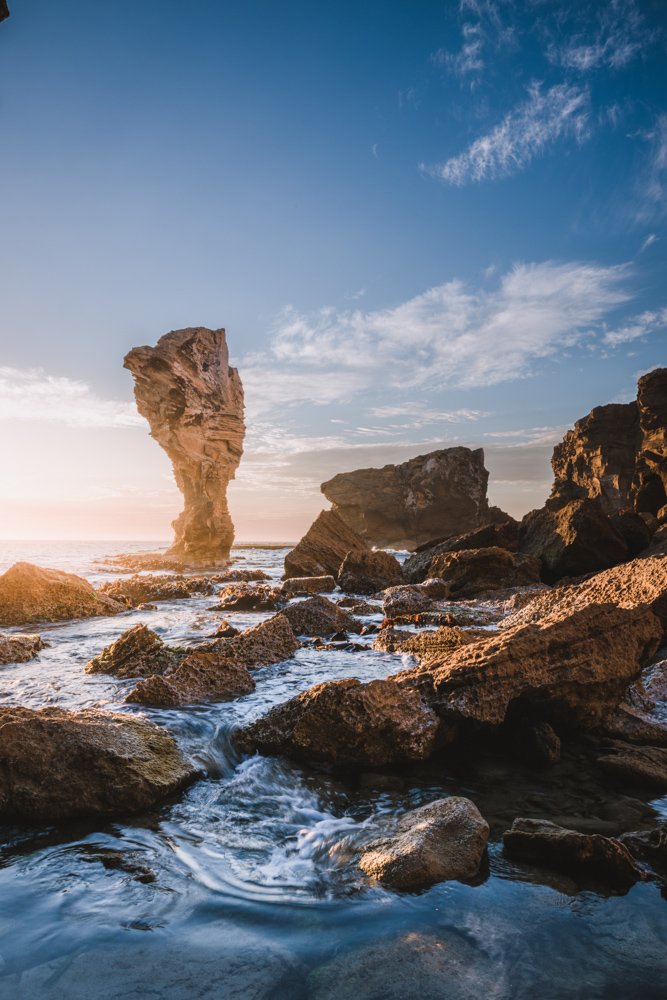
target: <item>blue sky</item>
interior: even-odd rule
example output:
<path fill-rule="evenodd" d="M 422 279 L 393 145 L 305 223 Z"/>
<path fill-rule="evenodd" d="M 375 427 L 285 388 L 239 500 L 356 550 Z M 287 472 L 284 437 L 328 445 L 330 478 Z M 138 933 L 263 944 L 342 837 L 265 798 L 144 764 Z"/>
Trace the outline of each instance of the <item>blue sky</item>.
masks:
<path fill-rule="evenodd" d="M 224 326 L 248 396 L 248 440 L 239 476 L 230 493 L 240 538 L 296 538 L 322 504 L 317 485 L 335 471 L 399 460 L 448 444 L 482 445 L 492 474 L 491 498 L 517 514 L 541 503 L 548 491 L 550 450 L 571 422 L 599 403 L 633 397 L 637 374 L 664 363 L 667 322 L 667 10 L 662 2 L 588 3 L 552 0 L 465 0 L 439 3 L 161 2 L 146 0 L 125 10 L 92 3 L 14 0 L 11 18 L 0 25 L 0 124 L 3 188 L 0 206 L 0 459 L 6 472 L 0 491 L 2 535 L 164 538 L 180 503 L 168 464 L 133 410 L 130 377 L 121 364 L 125 351 L 186 325 Z"/>

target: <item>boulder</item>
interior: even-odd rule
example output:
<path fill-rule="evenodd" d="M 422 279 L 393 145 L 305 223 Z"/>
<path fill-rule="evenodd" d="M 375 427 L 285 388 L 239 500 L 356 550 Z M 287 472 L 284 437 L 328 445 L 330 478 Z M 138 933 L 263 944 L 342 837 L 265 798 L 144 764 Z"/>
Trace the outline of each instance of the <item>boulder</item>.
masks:
<path fill-rule="evenodd" d="M 403 582 L 403 574 L 400 564 L 396 558 L 387 552 L 354 549 L 347 553 L 339 570 L 338 583 L 342 590 L 353 593 L 369 595 Z"/>
<path fill-rule="evenodd" d="M 540 561 L 542 580 L 551 583 L 568 576 L 573 577 L 609 568 L 625 560 L 628 556 L 628 547 L 623 537 L 605 514 L 599 501 L 588 499 L 579 499 L 563 503 L 559 501 L 547 501 L 545 506 L 526 515 L 520 524 L 520 552 L 533 556 Z"/>
<path fill-rule="evenodd" d="M 358 633 L 361 629 L 361 623 L 355 619 L 344 610 L 326 598 L 316 595 L 306 600 L 293 603 L 283 609 L 282 614 L 289 622 L 295 635 L 300 636 L 330 636 L 338 632 L 349 632 Z"/>
<path fill-rule="evenodd" d="M 274 708 L 261 718 L 236 732 L 235 743 L 243 751 L 273 755 L 282 754 L 300 759 L 325 761 L 335 764 L 367 767 L 425 759 L 435 748 L 439 726 L 435 713 L 425 705 L 416 690 L 400 687 L 389 680 L 376 680 L 363 684 L 355 678 L 321 683 L 285 703 Z"/>
<path fill-rule="evenodd" d="M 614 778 L 633 787 L 639 786 L 663 790 L 667 789 L 667 747 L 662 746 L 658 747 L 632 744 L 617 740 L 603 740 L 597 762 L 600 767 Z"/>
<path fill-rule="evenodd" d="M 286 602 L 287 598 L 280 588 L 270 586 L 263 584 L 234 583 L 226 586 L 219 594 L 220 602 L 214 609 L 221 611 L 253 611 L 257 612 L 274 610 L 283 606 Z"/>
<path fill-rule="evenodd" d="M 418 583 L 431 575 L 431 564 L 433 559 L 442 553 L 463 551 L 468 549 L 501 548 L 513 552 L 518 551 L 518 522 L 511 518 L 499 523 L 492 523 L 463 534 L 434 540 L 419 546 L 403 565 L 403 570 L 406 580 L 412 583 Z"/>
<path fill-rule="evenodd" d="M 618 839 L 631 853 L 634 857 L 650 864 L 653 868 L 662 873 L 667 873 L 667 824 L 664 820 L 657 826 L 648 830 L 626 832 L 620 835 Z"/>
<path fill-rule="evenodd" d="M 417 586 L 402 585 L 386 589 L 384 593 L 383 606 L 384 615 L 388 618 L 394 618 L 398 616 L 419 614 L 430 609 L 433 605 L 433 600 L 424 589 Z"/>
<path fill-rule="evenodd" d="M 131 607 L 136 608 L 147 602 L 190 598 L 194 594 L 212 594 L 215 589 L 214 583 L 207 577 L 157 576 L 136 574 L 131 577 L 103 583 L 97 590 L 102 593 Z"/>
<path fill-rule="evenodd" d="M 359 866 L 369 876 L 392 888 L 407 891 L 420 891 L 442 881 L 472 878 L 477 874 L 485 851 L 490 829 L 473 802 L 461 796 L 438 800 L 406 814 L 399 821 L 396 836 L 369 844 L 360 859 Z"/>
<path fill-rule="evenodd" d="M 363 538 L 355 531 L 334 511 L 326 510 L 321 512 L 298 544 L 287 555 L 284 562 L 285 578 L 330 575 L 337 580 L 340 567 L 349 550 L 369 548 Z"/>
<path fill-rule="evenodd" d="M 6 665 L 12 663 L 22 663 L 34 659 L 46 645 L 39 635 L 33 634 L 0 634 L 0 665 Z"/>
<path fill-rule="evenodd" d="M 447 585 L 452 599 L 460 599 L 500 589 L 529 585 L 539 580 L 539 563 L 533 556 L 510 552 L 505 549 L 495 547 L 449 552 L 438 555 L 431 562 L 430 573 L 444 581 Z"/>
<path fill-rule="evenodd" d="M 627 847 L 618 840 L 597 834 L 586 834 L 567 829 L 542 819 L 517 818 L 503 836 L 504 849 L 507 856 L 515 860 L 532 862 L 567 874 L 586 883 L 601 883 L 623 894 L 644 876 Z"/>
<path fill-rule="evenodd" d="M 298 577 L 290 578 L 284 581 L 281 586 L 281 591 L 288 596 L 294 596 L 308 594 L 332 593 L 336 587 L 336 580 L 330 575 L 325 576 L 307 577 Z"/>
<path fill-rule="evenodd" d="M 23 562 L 15 564 L 0 577 L 0 627 L 8 627 L 43 621 L 59 621 L 90 617 L 115 615 L 126 610 L 123 604 L 103 594 L 98 593 L 86 580 L 76 575 L 53 569 L 43 568 Z"/>
<path fill-rule="evenodd" d="M 422 662 L 444 656 L 464 645 L 489 638 L 489 632 L 481 629 L 467 629 L 456 627 L 444 626 L 437 629 L 416 633 L 383 627 L 378 633 L 373 643 L 373 648 L 380 651 L 408 653 L 416 657 Z"/>
<path fill-rule="evenodd" d="M 299 647 L 288 621 L 281 613 L 233 637 L 218 639 L 189 653 L 183 660 L 160 676 L 151 676 L 139 682 L 126 698 L 126 702 L 156 705 L 175 705 L 207 700 L 225 700 L 253 691 L 255 684 L 247 670 L 274 664 L 290 658 Z"/>
<path fill-rule="evenodd" d="M 90 816 L 113 816 L 144 810 L 185 786 L 197 776 L 196 769 L 182 756 L 171 734 L 145 720 L 122 714 L 90 709 L 73 713 L 55 707 L 36 710 L 17 707 L 0 708 L 0 816 L 5 823 L 19 820 L 52 822 Z"/>
<path fill-rule="evenodd" d="M 151 435 L 167 453 L 173 465 L 176 482 L 184 497 L 184 510 L 174 523 L 175 538 L 168 554 L 188 564 L 214 564 L 228 559 L 234 535 L 226 494 L 229 481 L 233 479 L 242 455 L 245 429 L 243 415 L 243 389 L 237 370 L 228 366 L 228 351 L 224 330 L 197 327 L 173 331 L 161 337 L 156 346 L 135 348 L 124 358 L 124 366 L 133 374 L 135 398 L 139 412 L 149 423 Z"/>
<path fill-rule="evenodd" d="M 104 649 L 99 655 L 88 662 L 85 667 L 85 672 L 91 674 L 104 673 L 123 679 L 137 677 L 144 677 L 154 674 L 161 674 L 176 666 L 183 655 L 182 651 L 178 652 L 167 647 L 159 636 L 143 624 L 137 624 Z"/>
<path fill-rule="evenodd" d="M 601 732 L 604 736 L 625 742 L 667 747 L 667 725 L 647 715 L 638 709 L 622 702 L 604 722 Z"/>
<path fill-rule="evenodd" d="M 399 465 L 387 465 L 379 469 L 369 468 L 339 474 L 321 486 L 322 492 L 332 502 L 334 511 L 369 543 L 380 548 L 411 549 L 434 538 L 462 533 L 496 520 L 506 520 L 508 516 L 488 505 L 487 496 L 488 473 L 484 466 L 483 449 L 472 450 L 462 446 L 431 452 Z"/>
<path fill-rule="evenodd" d="M 566 616 L 555 615 L 538 623 L 518 626 L 493 634 L 487 639 L 464 645 L 451 653 L 394 676 L 397 683 L 417 688 L 428 702 L 444 719 L 492 727 L 501 725 L 511 712 L 527 717 L 586 728 L 597 726 L 621 702 L 627 688 L 656 650 L 662 634 L 660 622 L 649 608 L 623 609 L 609 604 L 587 606 Z"/>

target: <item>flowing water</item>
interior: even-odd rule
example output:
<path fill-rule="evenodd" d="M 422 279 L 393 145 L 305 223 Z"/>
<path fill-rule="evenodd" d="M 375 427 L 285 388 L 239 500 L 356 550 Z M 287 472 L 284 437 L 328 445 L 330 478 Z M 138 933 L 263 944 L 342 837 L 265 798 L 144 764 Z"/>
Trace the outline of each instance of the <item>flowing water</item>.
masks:
<path fill-rule="evenodd" d="M 531 771 L 484 748 L 463 767 L 439 760 L 382 775 L 347 773 L 262 757 L 239 758 L 230 741 L 231 730 L 321 680 L 347 677 L 378 678 L 401 669 L 401 656 L 371 651 L 300 650 L 293 660 L 254 672 L 257 691 L 233 702 L 150 712 L 206 770 L 207 778 L 156 810 L 112 822 L 36 828 L 0 827 L 0 1000 L 87 1000 L 275 998 L 527 998 L 663 998 L 667 996 L 667 901 L 654 881 L 638 884 L 622 897 L 577 888 L 568 879 L 507 861 L 500 835 L 517 815 L 541 816 L 606 834 L 649 826 L 667 814 L 667 799 L 653 801 L 605 786 L 587 763 L 585 748 L 571 748 L 560 765 L 547 772 Z M 155 610 L 49 626 L 38 630 L 50 644 L 35 661 L 0 669 L 0 703 L 77 708 L 100 705 L 124 712 L 139 711 L 122 703 L 130 683 L 82 672 L 85 663 L 129 627 L 142 620 L 169 642 L 199 641 L 214 630 L 220 618 L 211 597 L 160 603 Z M 488 866 L 473 884 L 448 882 L 421 894 L 397 894 L 368 884 L 355 865 L 359 847 L 390 827 L 403 811 L 448 794 L 468 794 L 491 824 Z M 80 573 L 96 584 L 115 575 L 100 563 L 101 556 L 147 546 L 128 543 L 4 543 L 0 543 L 0 571 L 19 559 Z M 236 567 L 260 567 L 279 580 L 285 550 L 240 548 L 234 551 Z M 237 626 L 248 627 L 267 615 L 240 613 L 226 615 Z"/>

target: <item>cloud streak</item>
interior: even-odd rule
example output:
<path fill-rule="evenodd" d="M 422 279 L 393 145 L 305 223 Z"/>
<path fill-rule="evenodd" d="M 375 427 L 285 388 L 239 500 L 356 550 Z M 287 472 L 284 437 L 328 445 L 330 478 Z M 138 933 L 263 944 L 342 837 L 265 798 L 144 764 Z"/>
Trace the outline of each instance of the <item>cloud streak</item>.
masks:
<path fill-rule="evenodd" d="M 0 365 L 0 420 L 31 421 L 62 424 L 73 428 L 126 428 L 145 425 L 133 403 L 102 399 L 86 383 L 63 377 L 52 376 L 39 369 L 24 370 Z"/>

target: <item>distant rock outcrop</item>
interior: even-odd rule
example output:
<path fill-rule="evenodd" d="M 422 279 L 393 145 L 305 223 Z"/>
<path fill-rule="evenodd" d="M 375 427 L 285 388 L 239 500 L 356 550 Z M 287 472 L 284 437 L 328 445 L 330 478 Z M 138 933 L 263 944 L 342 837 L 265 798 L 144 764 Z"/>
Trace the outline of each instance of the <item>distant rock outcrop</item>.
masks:
<path fill-rule="evenodd" d="M 399 465 L 387 465 L 380 469 L 370 468 L 339 474 L 321 486 L 322 493 L 333 503 L 333 511 L 373 546 L 412 549 L 431 540 L 470 531 L 490 522 L 507 520 L 507 516 L 488 505 L 487 496 L 488 473 L 484 466 L 483 449 L 472 450 L 462 446 L 432 452 Z"/>
<path fill-rule="evenodd" d="M 234 535 L 226 497 L 227 485 L 234 476 L 242 455 L 245 428 L 243 417 L 243 390 L 238 371 L 228 366 L 228 352 L 224 330 L 198 327 L 175 331 L 162 336 L 155 347 L 138 347 L 129 352 L 123 363 L 135 379 L 135 396 L 139 412 L 147 419 L 153 436 L 171 459 L 177 484 L 185 499 L 185 509 L 173 524 L 176 537 L 168 555 L 189 564 L 214 564 L 227 559 Z"/>
<path fill-rule="evenodd" d="M 588 415 L 578 420 L 554 451 L 552 462 L 555 478 L 552 497 L 567 500 L 586 497 L 599 498 L 604 511 L 610 515 L 624 509 L 657 514 L 667 501 L 667 368 L 660 368 L 639 378 L 637 400 L 626 404 L 610 404 L 594 408 Z"/>

